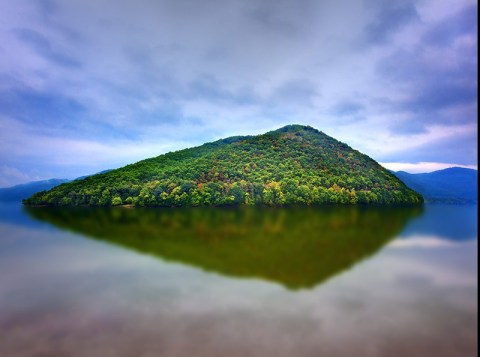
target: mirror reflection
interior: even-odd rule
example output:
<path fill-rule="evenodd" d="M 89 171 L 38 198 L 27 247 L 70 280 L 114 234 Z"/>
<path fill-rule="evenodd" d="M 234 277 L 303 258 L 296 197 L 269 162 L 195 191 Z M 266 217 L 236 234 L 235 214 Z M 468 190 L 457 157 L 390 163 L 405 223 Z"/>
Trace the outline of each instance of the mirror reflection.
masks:
<path fill-rule="evenodd" d="M 353 207 L 287 208 L 278 209 L 253 207 L 229 208 L 154 209 L 96 208 L 28 208 L 29 214 L 35 218 L 92 238 L 115 244 L 169 261 L 179 262 L 231 277 L 259 278 L 281 284 L 292 290 L 312 288 L 375 253 L 400 232 L 409 219 L 420 214 L 422 207 L 399 207 L 395 208 L 375 207 Z"/>

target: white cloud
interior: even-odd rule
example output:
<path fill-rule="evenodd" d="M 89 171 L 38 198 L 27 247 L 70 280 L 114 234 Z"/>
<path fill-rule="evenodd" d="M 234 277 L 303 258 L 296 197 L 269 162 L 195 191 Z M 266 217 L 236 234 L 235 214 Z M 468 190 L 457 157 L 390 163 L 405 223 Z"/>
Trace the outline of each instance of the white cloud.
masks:
<path fill-rule="evenodd" d="M 380 162 L 381 165 L 390 170 L 395 171 L 405 171 L 411 173 L 425 173 L 444 169 L 454 167 L 460 167 L 478 170 L 478 165 L 462 165 L 450 163 L 432 162 L 405 163 L 397 162 Z"/>
<path fill-rule="evenodd" d="M 40 179 L 59 178 L 71 178 L 100 171 L 119 167 L 167 152 L 177 150 L 188 147 L 188 143 L 167 137 L 160 140 L 155 140 L 153 135 L 139 142 L 132 140 L 111 140 L 105 142 L 67 137 L 55 131 L 36 132 L 29 126 L 4 117 L 0 117 L 0 154 L 4 156 L 8 155 L 9 161 L 16 162 L 28 161 L 32 167 L 44 166 L 43 173 L 31 174 L 6 165 L 0 166 L 0 181 L 3 186 Z"/>
<path fill-rule="evenodd" d="M 32 181 L 39 180 L 40 177 L 23 172 L 17 168 L 4 165 L 0 165 L 0 188 L 13 186 L 19 184 Z"/>
<path fill-rule="evenodd" d="M 72 99 L 83 109 L 73 117 L 55 107 L 38 105 L 46 114 L 26 120 L 0 108 L 0 114 L 11 118 L 2 136 L 7 140 L 0 144 L 0 163 L 9 157 L 18 157 L 18 163 L 9 160 L 9 166 L 28 165 L 29 158 L 46 165 L 104 165 L 126 163 L 176 148 L 190 147 L 211 140 L 232 135 L 257 134 L 292 123 L 312 125 L 378 160 L 397 161 L 397 154 L 406 153 L 404 161 L 414 161 L 407 153 L 450 138 L 460 140 L 465 133 L 478 130 L 472 114 L 478 110 L 470 103 L 463 108 L 449 107 L 442 112 L 442 120 L 433 112 L 424 112 L 425 131 L 412 135 L 399 135 L 390 129 L 394 122 L 409 127 L 413 118 L 399 105 L 415 96 L 411 84 L 378 75 L 377 65 L 400 49 L 416 55 L 424 34 L 429 28 L 472 2 L 467 0 L 440 6 L 432 0 L 412 3 L 424 21 L 406 20 L 386 29 L 393 35 L 384 43 L 369 43 L 364 39 L 365 29 L 384 7 L 382 2 L 372 2 L 369 6 L 344 0 L 339 2 L 295 1 L 288 0 L 269 2 L 245 1 L 158 1 L 142 0 L 135 3 L 101 0 L 91 3 L 83 1 L 50 2 L 48 12 L 35 2 L 13 2 L 0 0 L 0 76 L 0 96 L 16 90 L 25 90 L 41 94 L 34 98 L 55 98 Z M 452 48 L 425 49 L 422 53 L 438 78 L 464 55 L 464 47 L 471 48 L 477 41 L 475 34 L 464 34 Z M 340 118 L 331 110 L 346 102 L 358 103 L 362 108 L 361 116 L 351 113 Z M 25 29 L 41 35 L 38 44 L 15 35 L 15 29 Z M 48 110 L 56 110 L 57 129 L 48 128 Z M 78 65 L 75 69 L 59 65 L 59 57 L 74 59 Z M 393 67 L 404 66 L 404 71 L 414 78 L 418 71 L 409 71 L 409 64 L 400 62 Z M 465 164 L 475 161 L 469 150 L 464 156 Z M 206 85 L 197 86 L 207 77 Z M 42 43 L 49 51 L 41 51 Z M 21 112 L 22 102 L 15 109 Z"/>
<path fill-rule="evenodd" d="M 395 239 L 392 243 L 388 244 L 388 248 L 426 248 L 430 249 L 433 248 L 437 248 L 465 246 L 470 246 L 477 247 L 477 240 L 473 240 L 469 241 L 461 242 L 450 241 L 433 236 L 422 236 L 411 236 L 406 239 Z"/>
<path fill-rule="evenodd" d="M 395 135 L 388 130 L 382 123 L 382 117 L 375 119 L 376 123 L 365 124 L 370 130 L 362 130 L 359 128 L 358 133 L 346 127 L 344 136 L 346 141 L 354 144 L 356 148 L 379 160 L 398 153 L 420 150 L 425 147 L 453 139 L 457 139 L 460 144 L 464 136 L 477 132 L 477 123 L 445 126 L 446 125 L 431 125 L 427 127 L 427 131 L 416 134 L 402 135 Z M 358 123 L 351 126 L 361 127 L 363 123 Z M 398 115 L 396 119 L 401 120 L 401 115 Z M 443 153 L 439 153 L 440 158 Z M 404 159 L 408 160 L 408 156 Z"/>

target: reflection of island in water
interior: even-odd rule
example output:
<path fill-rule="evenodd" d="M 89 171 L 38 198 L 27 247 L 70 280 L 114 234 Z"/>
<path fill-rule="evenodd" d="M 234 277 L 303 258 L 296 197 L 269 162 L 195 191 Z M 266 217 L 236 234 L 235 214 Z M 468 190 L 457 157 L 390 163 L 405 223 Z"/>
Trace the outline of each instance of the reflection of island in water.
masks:
<path fill-rule="evenodd" d="M 399 233 L 410 218 L 421 213 L 421 207 L 403 207 L 399 208 L 369 207 L 283 208 L 279 209 L 246 207 L 233 209 L 207 208 L 174 209 L 72 208 L 38 208 L 28 208 L 29 214 L 38 220 L 50 222 L 57 226 L 167 260 L 180 262 L 225 275 L 236 277 L 256 277 L 279 283 L 290 289 L 311 288 L 376 252 Z"/>

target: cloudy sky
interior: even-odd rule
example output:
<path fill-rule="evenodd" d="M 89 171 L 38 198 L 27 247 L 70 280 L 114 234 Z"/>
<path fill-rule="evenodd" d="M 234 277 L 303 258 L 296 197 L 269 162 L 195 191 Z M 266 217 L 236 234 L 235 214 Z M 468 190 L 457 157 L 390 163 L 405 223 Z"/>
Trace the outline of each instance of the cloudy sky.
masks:
<path fill-rule="evenodd" d="M 258 134 L 292 123 L 311 125 L 363 152 L 390 168 L 417 172 L 457 165 L 477 167 L 477 0 L 415 0 L 411 1 L 355 0 L 95 0 L 0 0 L 0 187 L 50 177 L 71 178 L 121 166 L 145 158 L 233 135 Z"/>

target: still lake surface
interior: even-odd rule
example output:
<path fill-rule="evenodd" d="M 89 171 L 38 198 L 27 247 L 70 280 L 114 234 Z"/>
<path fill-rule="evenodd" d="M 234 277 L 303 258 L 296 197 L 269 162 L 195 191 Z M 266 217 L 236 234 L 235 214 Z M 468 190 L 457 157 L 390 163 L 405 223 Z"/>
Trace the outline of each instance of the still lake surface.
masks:
<path fill-rule="evenodd" d="M 0 206 L 0 356 L 103 356 L 477 356 L 478 293 L 477 206 L 426 205 L 422 208 L 374 208 L 340 207 L 281 209 L 242 208 L 238 209 L 69 209 L 27 208 L 5 204 Z"/>

